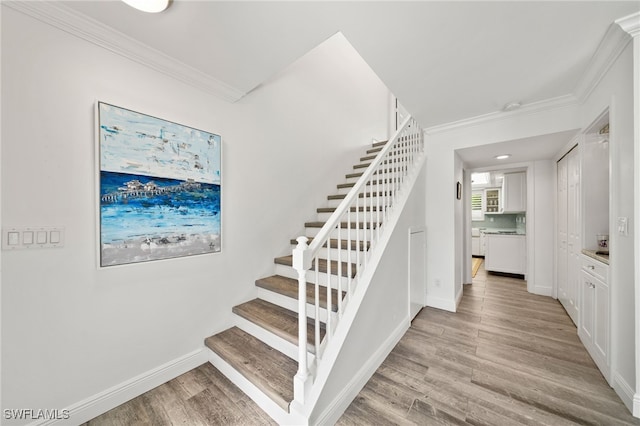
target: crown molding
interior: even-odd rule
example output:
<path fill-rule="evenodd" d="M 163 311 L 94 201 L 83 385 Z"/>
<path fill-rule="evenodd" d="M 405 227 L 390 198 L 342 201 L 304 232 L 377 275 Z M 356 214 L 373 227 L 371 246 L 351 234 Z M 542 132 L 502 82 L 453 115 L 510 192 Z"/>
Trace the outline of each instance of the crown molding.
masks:
<path fill-rule="evenodd" d="M 619 19 L 614 22 L 621 28 L 621 29 L 627 33 L 632 37 L 636 37 L 636 36 L 640 35 L 640 12 L 638 12 Z"/>
<path fill-rule="evenodd" d="M 523 116 L 535 114 L 544 111 L 568 107 L 579 104 L 580 100 L 571 94 L 527 104 L 525 104 L 516 110 L 510 111 L 497 111 L 469 118 L 456 121 L 433 126 L 425 128 L 425 135 L 433 135 L 457 129 L 483 124 L 494 121 L 510 119 L 516 116 Z"/>
<path fill-rule="evenodd" d="M 580 80 L 574 89 L 574 94 L 583 102 L 587 99 L 632 39 L 629 32 L 624 28 L 622 23 L 631 29 L 635 27 L 636 32 L 640 31 L 640 14 L 637 13 L 620 19 L 611 24 L 597 48 Z"/>
<path fill-rule="evenodd" d="M 2 1 L 2 5 L 6 6 L 112 52 L 161 73 L 229 102 L 235 102 L 244 96 L 246 92 L 229 85 L 201 71 L 144 44 L 116 30 L 70 8 L 58 2 L 40 1 Z"/>
<path fill-rule="evenodd" d="M 452 130 L 499 120 L 536 113 L 545 110 L 560 108 L 584 103 L 624 50 L 634 37 L 640 35 L 640 11 L 633 14 L 619 19 L 610 25 L 585 70 L 571 94 L 566 95 L 525 105 L 515 111 L 497 111 L 482 115 L 465 119 L 433 126 L 425 129 L 425 134 L 432 135 Z"/>

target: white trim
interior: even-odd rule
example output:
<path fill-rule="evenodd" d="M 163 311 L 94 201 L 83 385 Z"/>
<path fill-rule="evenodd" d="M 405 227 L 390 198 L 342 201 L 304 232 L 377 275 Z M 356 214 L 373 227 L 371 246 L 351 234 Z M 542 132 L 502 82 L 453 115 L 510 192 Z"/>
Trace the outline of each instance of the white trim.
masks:
<path fill-rule="evenodd" d="M 61 425 L 75 425 L 84 423 L 130 400 L 207 362 L 206 352 L 201 348 L 168 362 L 156 368 L 139 375 L 65 408 L 69 413 L 69 418 L 64 420 L 43 420 L 32 422 L 28 426 Z"/>
<path fill-rule="evenodd" d="M 493 121 L 512 119 L 515 116 L 522 116 L 572 106 L 581 103 L 579 99 L 573 95 L 569 94 L 524 105 L 520 108 L 516 110 L 507 112 L 501 111 L 496 111 L 481 115 L 452 122 L 432 126 L 425 129 L 425 135 L 432 135 L 446 132 L 451 130 L 478 125 Z"/>
<path fill-rule="evenodd" d="M 554 291 L 553 287 L 543 286 L 534 286 L 532 293 L 538 295 L 547 296 L 556 298 L 558 297 L 554 297 Z"/>
<path fill-rule="evenodd" d="M 621 29 L 627 33 L 632 37 L 636 37 L 636 36 L 640 35 L 640 11 L 622 18 L 616 20 L 615 22 Z"/>
<path fill-rule="evenodd" d="M 451 312 L 456 312 L 457 303 L 456 299 L 449 299 L 430 296 L 427 292 L 426 302 L 426 306 L 444 310 Z"/>
<path fill-rule="evenodd" d="M 314 420 L 314 424 L 327 425 L 336 423 L 358 394 L 367 383 L 380 365 L 386 358 L 410 327 L 411 324 L 408 316 L 399 325 L 390 335 L 375 353 L 368 360 L 353 377 L 351 381 L 345 386 L 341 392 L 337 394 L 322 413 Z"/>
<path fill-rule="evenodd" d="M 199 70 L 130 37 L 102 23 L 72 9 L 58 2 L 44 1 L 3 1 L 2 4 L 41 21 L 68 33 L 156 71 L 176 79 L 184 83 L 229 102 L 235 102 L 245 96 L 247 92 L 227 84 Z"/>
<path fill-rule="evenodd" d="M 612 377 L 612 386 L 622 401 L 629 410 L 632 411 L 634 406 L 635 398 L 633 389 L 626 381 L 618 372 L 613 372 Z"/>
<path fill-rule="evenodd" d="M 574 88 L 572 93 L 565 95 L 524 105 L 519 109 L 512 111 L 496 111 L 478 116 L 433 126 L 425 129 L 425 133 L 429 135 L 441 133 L 452 130 L 499 120 L 511 119 L 515 116 L 522 116 L 583 103 L 588 97 L 624 50 L 631 39 L 629 35 L 634 37 L 640 34 L 640 13 L 637 13 L 621 18 L 610 25 L 584 72 Z"/>
<path fill-rule="evenodd" d="M 624 20 L 619 20 L 610 25 L 585 70 L 574 90 L 575 95 L 583 103 L 597 86 L 623 51 L 631 39 L 622 29 L 617 23 Z"/>
<path fill-rule="evenodd" d="M 455 309 L 457 312 L 457 308 L 462 298 L 464 289 L 464 285 L 463 284 L 457 292 L 455 300 Z"/>

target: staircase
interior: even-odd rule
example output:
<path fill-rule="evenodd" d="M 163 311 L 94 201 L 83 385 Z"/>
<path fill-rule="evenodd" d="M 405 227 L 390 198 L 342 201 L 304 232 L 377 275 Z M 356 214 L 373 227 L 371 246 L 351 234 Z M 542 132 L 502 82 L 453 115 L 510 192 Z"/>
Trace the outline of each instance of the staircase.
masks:
<path fill-rule="evenodd" d="M 209 360 L 253 399 L 280 424 L 306 424 L 314 401 L 311 390 L 316 383 L 319 365 L 331 363 L 332 356 L 326 356 L 329 345 L 340 345 L 339 339 L 331 340 L 346 310 L 357 311 L 357 303 L 350 303 L 356 287 L 365 285 L 358 281 L 380 237 L 398 199 L 397 195 L 403 190 L 404 177 L 409 175 L 409 159 L 415 160 L 422 155 L 421 128 L 409 117 L 391 141 L 375 143 L 363 155 L 334 194 L 327 197 L 327 205 L 317 209 L 316 220 L 305 223 L 305 236 L 291 240 L 294 254 L 274 258 L 274 275 L 255 280 L 258 297 L 232 308 L 236 325 L 205 340 L 205 345 L 210 349 Z M 303 312 L 301 319 L 297 312 Z"/>

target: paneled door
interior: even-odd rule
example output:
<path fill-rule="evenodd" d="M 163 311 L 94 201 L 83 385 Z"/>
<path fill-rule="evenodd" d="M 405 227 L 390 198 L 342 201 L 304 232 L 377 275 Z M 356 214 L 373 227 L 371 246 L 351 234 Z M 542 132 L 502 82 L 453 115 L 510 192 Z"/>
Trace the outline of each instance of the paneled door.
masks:
<path fill-rule="evenodd" d="M 581 234 L 580 160 L 578 148 L 574 148 L 557 163 L 557 203 L 558 229 L 557 274 L 558 298 L 573 321 L 577 326 L 579 319 L 579 302 L 578 298 L 581 279 L 580 274 Z"/>

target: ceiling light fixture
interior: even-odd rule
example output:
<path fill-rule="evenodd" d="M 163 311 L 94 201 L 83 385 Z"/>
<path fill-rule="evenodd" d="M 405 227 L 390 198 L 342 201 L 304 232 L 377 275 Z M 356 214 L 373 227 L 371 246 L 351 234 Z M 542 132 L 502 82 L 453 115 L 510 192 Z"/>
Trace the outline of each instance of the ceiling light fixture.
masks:
<path fill-rule="evenodd" d="M 495 159 L 499 160 L 503 160 L 511 157 L 511 154 L 501 154 L 503 155 L 498 155 L 494 157 Z"/>
<path fill-rule="evenodd" d="M 156 13 L 164 11 L 169 5 L 169 0 L 121 0 L 126 4 L 139 10 L 150 13 Z"/>

